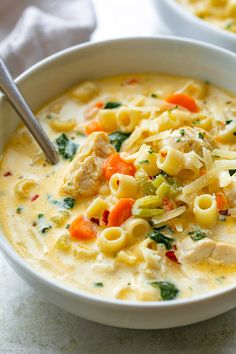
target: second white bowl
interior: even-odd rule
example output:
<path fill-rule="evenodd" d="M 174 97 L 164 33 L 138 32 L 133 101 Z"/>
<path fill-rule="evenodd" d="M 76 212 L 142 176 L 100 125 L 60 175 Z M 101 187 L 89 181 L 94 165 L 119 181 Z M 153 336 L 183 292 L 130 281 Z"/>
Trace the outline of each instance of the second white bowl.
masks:
<path fill-rule="evenodd" d="M 230 32 L 216 27 L 201 19 L 194 15 L 189 11 L 184 8 L 174 0 L 152 0 L 162 18 L 164 23 L 169 29 L 172 34 L 200 40 L 214 44 L 225 48 L 232 51 L 236 52 L 236 34 Z"/>

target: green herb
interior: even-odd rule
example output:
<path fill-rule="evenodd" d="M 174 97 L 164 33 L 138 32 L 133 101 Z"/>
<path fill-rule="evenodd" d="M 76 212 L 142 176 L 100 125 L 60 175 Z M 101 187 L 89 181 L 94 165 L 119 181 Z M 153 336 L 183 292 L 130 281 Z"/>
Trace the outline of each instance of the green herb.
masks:
<path fill-rule="evenodd" d="M 154 152 L 151 147 L 148 151 L 149 154 L 155 153 Z"/>
<path fill-rule="evenodd" d="M 163 300 L 171 300 L 175 299 L 179 291 L 174 284 L 169 282 L 163 281 L 154 281 L 149 284 L 155 288 L 158 288 L 160 291 L 162 301 Z"/>
<path fill-rule="evenodd" d="M 71 224 L 67 224 L 65 228 L 68 229 L 69 229 L 70 225 Z"/>
<path fill-rule="evenodd" d="M 231 176 L 232 176 L 236 173 L 236 169 L 233 169 L 229 170 L 230 177 Z"/>
<path fill-rule="evenodd" d="M 227 23 L 229 24 L 225 25 L 224 29 L 229 30 L 230 30 L 233 24 L 231 23 Z"/>
<path fill-rule="evenodd" d="M 103 287 L 104 287 L 104 284 L 101 282 L 98 282 L 94 283 L 95 288 L 96 287 L 100 287 L 98 288 Z"/>
<path fill-rule="evenodd" d="M 78 136 L 84 137 L 87 136 L 83 133 L 78 131 L 79 132 L 76 132 L 77 137 Z"/>
<path fill-rule="evenodd" d="M 158 231 L 159 230 L 154 228 L 148 235 L 148 237 L 152 239 L 154 241 L 159 244 L 164 244 L 167 250 L 170 250 L 172 248 L 172 244 L 174 241 L 174 239 L 172 239 L 164 235 Z"/>
<path fill-rule="evenodd" d="M 195 230 L 190 232 L 187 234 L 191 235 L 191 239 L 194 241 L 198 241 L 202 239 L 207 237 L 206 233 L 200 230 Z"/>
<path fill-rule="evenodd" d="M 18 214 L 22 214 L 21 213 L 23 209 L 22 207 L 17 207 L 16 209 L 16 213 Z"/>
<path fill-rule="evenodd" d="M 119 152 L 124 141 L 128 138 L 129 138 L 130 134 L 128 133 L 123 133 L 119 131 L 115 131 L 117 132 L 114 132 L 109 135 L 110 141 L 110 142 L 115 148 L 117 152 Z"/>
<path fill-rule="evenodd" d="M 53 116 L 51 114 L 47 114 L 46 117 L 46 119 L 50 119 L 48 120 L 52 119 Z"/>
<path fill-rule="evenodd" d="M 197 120 L 192 122 L 193 125 L 197 125 L 200 124 L 200 120 L 198 118 Z"/>
<path fill-rule="evenodd" d="M 158 95 L 154 93 L 152 93 L 151 96 L 153 98 L 158 98 Z"/>
<path fill-rule="evenodd" d="M 183 136 L 185 135 L 185 130 L 184 129 L 180 129 L 180 135 Z"/>
<path fill-rule="evenodd" d="M 56 143 L 58 147 L 58 151 L 61 156 L 65 159 L 72 160 L 77 150 L 77 145 L 70 140 L 69 140 L 67 136 L 63 133 L 56 139 Z"/>
<path fill-rule="evenodd" d="M 170 109 L 171 110 L 168 110 L 169 115 L 173 110 L 178 109 L 179 106 L 177 104 L 175 107 Z"/>
<path fill-rule="evenodd" d="M 198 137 L 203 140 L 204 138 L 204 133 L 200 132 L 199 131 Z"/>
<path fill-rule="evenodd" d="M 225 124 L 226 122 L 226 126 L 227 125 L 231 123 L 233 121 L 231 120 L 226 120 Z"/>
<path fill-rule="evenodd" d="M 176 140 L 177 144 L 179 142 L 181 142 L 181 138 L 177 138 Z"/>
<path fill-rule="evenodd" d="M 50 225 L 45 224 L 45 221 L 44 214 L 40 214 L 42 213 L 38 214 L 38 218 L 39 222 L 38 224 L 40 229 L 40 232 L 43 234 L 47 232 L 48 230 L 52 228 L 52 226 Z"/>
<path fill-rule="evenodd" d="M 139 161 L 138 162 L 139 165 L 145 164 L 149 164 L 149 160 L 141 160 Z"/>
<path fill-rule="evenodd" d="M 70 197 L 65 197 L 63 200 L 63 207 L 68 210 L 73 208 L 75 203 L 75 199 L 74 199 Z"/>
<path fill-rule="evenodd" d="M 120 107 L 122 104 L 118 102 L 107 102 L 104 107 L 104 109 L 112 109 Z"/>

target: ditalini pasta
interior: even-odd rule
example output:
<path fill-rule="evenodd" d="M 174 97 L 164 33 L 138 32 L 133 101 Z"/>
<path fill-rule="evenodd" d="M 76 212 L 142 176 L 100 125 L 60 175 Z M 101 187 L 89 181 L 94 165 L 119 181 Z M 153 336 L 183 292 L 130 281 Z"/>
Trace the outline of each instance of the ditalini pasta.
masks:
<path fill-rule="evenodd" d="M 236 33 L 236 4 L 235 0 L 176 0 L 181 4 L 197 16 L 202 19 L 220 28 L 231 32 Z"/>
<path fill-rule="evenodd" d="M 135 74 L 83 82 L 43 108 L 37 115 L 58 150 L 60 159 L 56 166 L 50 165 L 22 124 L 11 137 L 1 158 L 0 171 L 0 220 L 2 227 L 10 242 L 18 253 L 37 270 L 81 291 L 107 298 L 142 301 L 160 301 L 197 296 L 223 288 L 235 282 L 236 272 L 236 97 L 204 81 L 153 74 Z"/>

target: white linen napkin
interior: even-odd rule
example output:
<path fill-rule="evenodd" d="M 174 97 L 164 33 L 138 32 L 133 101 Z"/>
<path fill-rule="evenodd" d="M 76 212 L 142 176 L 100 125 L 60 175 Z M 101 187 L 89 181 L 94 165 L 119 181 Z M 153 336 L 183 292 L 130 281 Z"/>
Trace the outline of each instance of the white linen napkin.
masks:
<path fill-rule="evenodd" d="M 90 0 L 0 0 L 0 55 L 3 57 L 13 76 L 17 76 L 28 67 L 40 60 L 55 52 L 70 46 L 89 40 L 91 34 L 94 29 L 96 24 L 94 11 Z"/>

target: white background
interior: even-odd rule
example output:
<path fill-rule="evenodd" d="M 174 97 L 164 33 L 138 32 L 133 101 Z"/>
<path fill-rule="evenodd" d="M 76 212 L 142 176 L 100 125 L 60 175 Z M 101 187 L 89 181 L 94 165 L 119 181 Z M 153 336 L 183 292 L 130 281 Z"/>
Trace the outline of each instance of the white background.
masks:
<path fill-rule="evenodd" d="M 170 353 L 185 354 L 236 353 L 236 310 L 214 319 L 198 324 L 182 328 L 166 330 L 139 331 L 113 328 L 93 323 L 74 316 L 50 304 L 33 290 L 15 274 L 0 255 L 0 353 L 28 354 L 40 354 L 44 353 L 55 354 L 68 353 L 95 354 L 152 354 L 156 353 L 161 354 Z M 161 32 L 165 32 L 160 24 L 160 20 L 154 10 L 151 0 L 94 0 L 98 21 L 97 28 L 91 40 L 97 40 L 114 37 L 155 35 Z"/>

